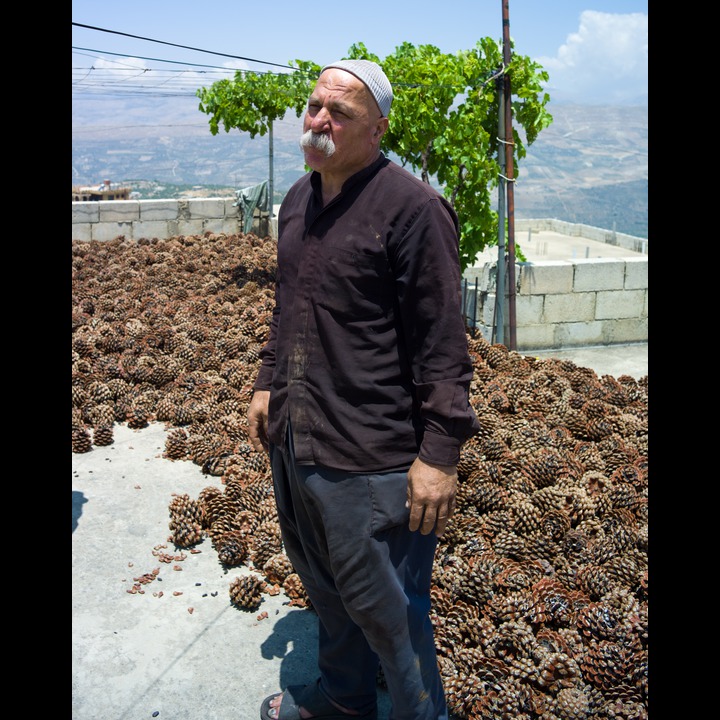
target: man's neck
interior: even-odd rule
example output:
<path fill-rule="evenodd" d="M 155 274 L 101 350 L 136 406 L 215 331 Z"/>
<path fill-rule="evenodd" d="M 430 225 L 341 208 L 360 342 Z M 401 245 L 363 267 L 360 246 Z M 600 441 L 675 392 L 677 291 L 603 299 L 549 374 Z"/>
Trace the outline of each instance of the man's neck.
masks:
<path fill-rule="evenodd" d="M 333 198 L 340 194 L 345 183 L 349 178 L 376 162 L 380 156 L 379 151 L 375 156 L 363 165 L 343 174 L 339 174 L 326 171 L 319 171 L 321 178 L 321 188 L 322 192 L 323 206 L 327 205 Z"/>

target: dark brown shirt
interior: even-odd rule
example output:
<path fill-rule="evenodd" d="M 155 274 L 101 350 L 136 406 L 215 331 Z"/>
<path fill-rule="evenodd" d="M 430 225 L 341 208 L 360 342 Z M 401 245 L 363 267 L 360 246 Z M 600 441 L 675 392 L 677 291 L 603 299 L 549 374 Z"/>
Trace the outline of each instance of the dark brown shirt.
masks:
<path fill-rule="evenodd" d="M 313 171 L 294 183 L 279 211 L 278 264 L 274 309 L 268 341 L 261 353 L 261 368 L 254 388 L 270 390 L 269 440 L 282 447 L 289 420 L 297 462 L 356 472 L 390 471 L 408 468 L 418 454 L 425 461 L 445 465 L 457 464 L 461 444 L 479 429 L 477 418 L 467 400 L 472 371 L 461 307 L 457 217 L 448 202 L 438 192 L 383 156 L 345 182 L 341 194 L 322 207 L 320 176 Z"/>

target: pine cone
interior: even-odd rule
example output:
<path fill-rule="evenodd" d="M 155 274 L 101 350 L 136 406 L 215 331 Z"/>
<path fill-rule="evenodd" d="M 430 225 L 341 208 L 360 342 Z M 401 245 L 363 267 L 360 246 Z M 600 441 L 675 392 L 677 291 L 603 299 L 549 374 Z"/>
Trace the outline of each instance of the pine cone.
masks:
<path fill-rule="evenodd" d="M 522 560 L 526 555 L 526 544 L 524 538 L 509 530 L 500 530 L 494 538 L 493 547 L 497 555 L 518 560 Z"/>
<path fill-rule="evenodd" d="M 176 406 L 172 424 L 179 426 L 189 425 L 193 420 L 193 415 L 190 408 L 183 404 Z"/>
<path fill-rule="evenodd" d="M 256 514 L 248 510 L 239 510 L 233 520 L 233 525 L 245 536 L 251 536 L 260 523 L 260 520 Z"/>
<path fill-rule="evenodd" d="M 261 569 L 270 558 L 282 550 L 282 541 L 280 531 L 279 523 L 275 521 L 266 521 L 259 525 L 255 532 L 251 548 L 251 557 L 253 564 L 257 569 Z"/>
<path fill-rule="evenodd" d="M 202 524 L 204 510 L 200 502 L 191 498 L 187 493 L 174 496 L 170 504 L 169 509 L 170 515 L 172 520 L 184 519 L 198 524 Z"/>
<path fill-rule="evenodd" d="M 213 495 L 209 495 L 202 502 L 204 513 L 204 526 L 208 528 L 212 527 L 219 519 L 225 519 L 227 529 L 231 529 L 230 527 L 239 509 L 237 501 L 229 497 L 223 493 Z"/>
<path fill-rule="evenodd" d="M 245 458 L 246 465 L 248 469 L 263 475 L 268 472 L 270 468 L 268 453 L 254 452 L 252 454 Z"/>
<path fill-rule="evenodd" d="M 115 400 L 124 397 L 129 397 L 131 390 L 131 386 L 126 380 L 119 378 L 110 378 L 106 384 L 111 394 L 111 398 Z"/>
<path fill-rule="evenodd" d="M 271 556 L 263 566 L 263 572 L 268 582 L 272 584 L 282 585 L 287 577 L 294 572 L 293 565 L 285 553 L 277 553 Z"/>
<path fill-rule="evenodd" d="M 89 431 L 85 428 L 77 428 L 72 430 L 72 453 L 82 453 L 89 452 L 92 448 L 92 443 Z"/>
<path fill-rule="evenodd" d="M 171 422 L 175 416 L 177 405 L 177 400 L 170 394 L 160 399 L 157 404 L 155 413 L 157 421 L 164 422 Z"/>
<path fill-rule="evenodd" d="M 170 517 L 169 527 L 172 532 L 170 539 L 176 546 L 184 548 L 193 546 L 201 541 L 203 537 L 202 521 L 203 511 L 198 501 L 190 498 L 188 494 L 183 494 L 174 497 L 169 507 Z"/>
<path fill-rule="evenodd" d="M 249 544 L 247 538 L 240 531 L 230 531 L 222 534 L 214 539 L 213 543 L 218 553 L 219 562 L 227 566 L 234 567 L 242 564 L 248 556 L 249 548 Z"/>
<path fill-rule="evenodd" d="M 149 420 L 146 411 L 142 408 L 131 408 L 127 413 L 126 418 L 128 427 L 134 429 L 141 429 L 149 426 Z"/>
<path fill-rule="evenodd" d="M 103 425 L 96 427 L 93 433 L 93 444 L 97 446 L 107 446 L 113 444 L 114 440 L 113 426 L 112 423 L 107 425 Z"/>
<path fill-rule="evenodd" d="M 174 545 L 180 548 L 186 548 L 191 547 L 201 542 L 203 538 L 203 530 L 200 524 L 192 522 L 188 520 L 177 520 L 171 524 L 172 534 L 170 538 Z"/>
<path fill-rule="evenodd" d="M 254 575 L 243 575 L 234 579 L 230 584 L 230 598 L 232 603 L 239 608 L 243 610 L 254 610 L 258 608 L 262 601 L 262 593 L 263 583 L 261 579 Z"/>
<path fill-rule="evenodd" d="M 81 409 L 77 407 L 73 407 L 71 414 L 71 429 L 74 431 L 85 427 L 85 423 L 83 419 L 83 415 Z"/>
<path fill-rule="evenodd" d="M 231 515 L 227 514 L 217 518 L 207 529 L 208 534 L 210 537 L 214 548 L 217 549 L 218 543 L 222 536 L 228 533 L 237 531 L 238 529 L 235 524 L 234 519 Z M 246 536 L 242 534 L 244 538 Z"/>
<path fill-rule="evenodd" d="M 103 403 L 93 406 L 88 412 L 89 419 L 94 427 L 113 425 L 115 420 L 114 403 L 110 402 L 111 403 Z"/>
<path fill-rule="evenodd" d="M 585 680 L 602 691 L 609 691 L 621 684 L 628 674 L 628 653 L 621 643 L 609 640 L 602 640 L 598 642 L 592 641 L 586 645 L 587 649 L 581 661 L 582 674 Z"/>
<path fill-rule="evenodd" d="M 591 711 L 591 699 L 586 691 L 577 687 L 568 687 L 560 690 L 554 700 L 552 709 L 556 716 L 562 720 L 584 720 L 594 714 Z"/>
<path fill-rule="evenodd" d="M 229 451 L 223 451 L 216 455 L 211 456 L 202 463 L 202 473 L 218 477 L 223 476 L 226 470 L 230 456 Z"/>
<path fill-rule="evenodd" d="M 460 480 L 465 480 L 471 475 L 481 460 L 482 456 L 478 448 L 477 441 L 473 438 L 463 445 L 460 452 L 460 459 L 457 466 L 458 476 Z"/>
<path fill-rule="evenodd" d="M 181 460 L 186 458 L 188 451 L 188 433 L 182 428 L 177 428 L 169 431 L 165 444 L 165 458 L 173 460 Z"/>
<path fill-rule="evenodd" d="M 132 411 L 132 406 L 130 396 L 122 396 L 115 399 L 114 410 L 115 421 L 121 423 L 126 421 L 128 416 Z"/>
<path fill-rule="evenodd" d="M 97 404 L 112 402 L 112 392 L 106 383 L 96 380 L 89 383 L 87 387 L 88 392 L 93 401 Z"/>
<path fill-rule="evenodd" d="M 262 503 L 272 492 L 270 483 L 263 477 L 256 475 L 253 471 L 244 475 L 251 478 L 239 491 L 237 495 L 241 508 L 257 513 Z"/>
<path fill-rule="evenodd" d="M 291 600 L 290 605 L 302 607 L 311 607 L 310 601 L 302 581 L 297 573 L 292 573 L 285 578 L 283 585 L 283 589 L 287 595 Z"/>
<path fill-rule="evenodd" d="M 258 506 L 256 515 L 260 524 L 267 522 L 276 522 L 278 518 L 276 501 L 274 495 L 271 494 L 264 498 Z"/>

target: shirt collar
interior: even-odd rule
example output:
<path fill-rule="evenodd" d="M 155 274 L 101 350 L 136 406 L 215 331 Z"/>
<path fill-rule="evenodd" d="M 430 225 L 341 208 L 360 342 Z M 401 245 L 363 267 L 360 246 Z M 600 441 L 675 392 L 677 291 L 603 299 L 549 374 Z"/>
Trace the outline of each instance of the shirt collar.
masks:
<path fill-rule="evenodd" d="M 369 165 L 359 171 L 348 178 L 343 185 L 340 194 L 335 198 L 336 200 L 344 196 L 349 189 L 356 184 L 370 178 L 381 166 L 387 162 L 385 155 L 381 152 L 378 158 Z M 314 195 L 318 198 L 321 198 L 321 173 L 316 171 L 312 171 L 310 180 Z"/>

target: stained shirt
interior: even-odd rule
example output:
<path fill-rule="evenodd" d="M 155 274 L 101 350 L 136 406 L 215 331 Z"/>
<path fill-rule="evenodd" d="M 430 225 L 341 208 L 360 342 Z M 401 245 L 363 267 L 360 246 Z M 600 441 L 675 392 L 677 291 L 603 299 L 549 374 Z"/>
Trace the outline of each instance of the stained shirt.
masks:
<path fill-rule="evenodd" d="M 354 472 L 390 471 L 409 468 L 415 458 L 442 465 L 457 464 L 462 443 L 480 429 L 477 418 L 469 402 L 469 386 L 473 371 L 461 307 L 458 220 L 450 204 L 433 188 L 383 156 L 347 180 L 340 194 L 323 207 L 320 174 L 308 172 L 291 187 L 279 210 L 275 302 L 268 341 L 260 353 L 261 363 L 254 389 L 270 390 L 268 435 L 271 442 L 284 447 L 287 426 L 291 426 L 296 461 Z"/>

